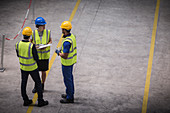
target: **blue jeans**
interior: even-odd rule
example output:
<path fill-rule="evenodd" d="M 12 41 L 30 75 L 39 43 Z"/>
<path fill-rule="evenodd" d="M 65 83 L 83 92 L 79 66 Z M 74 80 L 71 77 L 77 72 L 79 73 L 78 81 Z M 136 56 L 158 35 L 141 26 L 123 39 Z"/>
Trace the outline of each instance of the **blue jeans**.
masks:
<path fill-rule="evenodd" d="M 73 71 L 73 65 L 71 66 L 66 66 L 62 65 L 62 71 L 64 79 L 64 83 L 66 88 L 67 99 L 74 99 L 74 83 L 72 71 Z"/>

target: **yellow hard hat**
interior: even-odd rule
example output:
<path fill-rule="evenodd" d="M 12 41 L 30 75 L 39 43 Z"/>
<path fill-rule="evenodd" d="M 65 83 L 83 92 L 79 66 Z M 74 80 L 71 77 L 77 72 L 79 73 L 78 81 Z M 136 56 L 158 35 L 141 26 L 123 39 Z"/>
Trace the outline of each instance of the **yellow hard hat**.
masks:
<path fill-rule="evenodd" d="M 30 36 L 32 35 L 32 29 L 29 27 L 25 27 L 22 32 L 23 35 Z"/>
<path fill-rule="evenodd" d="M 60 28 L 68 30 L 71 30 L 72 28 L 71 22 L 67 21 L 65 21 L 61 24 Z"/>

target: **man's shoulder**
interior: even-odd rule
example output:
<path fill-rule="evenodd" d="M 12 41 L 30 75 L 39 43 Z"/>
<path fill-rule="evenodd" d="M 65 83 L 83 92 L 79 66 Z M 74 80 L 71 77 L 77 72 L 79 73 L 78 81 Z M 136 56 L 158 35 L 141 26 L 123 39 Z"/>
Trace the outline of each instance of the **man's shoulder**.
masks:
<path fill-rule="evenodd" d="M 21 41 L 17 41 L 16 44 L 17 44 Z"/>
<path fill-rule="evenodd" d="M 66 40 L 63 44 L 65 46 L 72 44 L 70 42 Z"/>

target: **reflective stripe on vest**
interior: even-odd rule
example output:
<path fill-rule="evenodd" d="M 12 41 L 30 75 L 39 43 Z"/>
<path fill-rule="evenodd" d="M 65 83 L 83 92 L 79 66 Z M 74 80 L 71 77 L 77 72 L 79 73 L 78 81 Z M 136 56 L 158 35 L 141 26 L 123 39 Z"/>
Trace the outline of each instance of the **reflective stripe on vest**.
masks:
<path fill-rule="evenodd" d="M 43 33 L 42 40 L 40 40 L 40 36 L 39 35 L 38 30 L 34 30 L 32 35 L 33 43 L 37 44 L 35 45 L 42 44 L 48 44 L 50 36 L 50 30 L 44 29 Z M 40 60 L 45 59 L 49 59 L 50 57 L 50 46 L 48 47 L 47 48 L 42 50 L 38 49 L 37 48 L 38 55 Z"/>
<path fill-rule="evenodd" d="M 34 57 L 30 57 L 30 53 L 31 43 L 29 44 L 28 55 L 29 57 L 20 56 L 19 54 L 20 59 L 21 58 L 26 59 L 32 59 Z M 17 51 L 18 49 L 19 41 L 17 44 Z"/>
<path fill-rule="evenodd" d="M 67 59 L 71 59 L 78 54 L 76 52 L 72 57 L 68 57 Z"/>
<path fill-rule="evenodd" d="M 77 62 L 77 53 L 76 40 L 73 34 L 71 34 L 71 36 L 65 38 L 62 44 L 62 48 L 61 53 L 63 53 L 64 46 L 63 48 L 64 41 L 65 42 L 67 41 L 71 43 L 71 45 L 67 59 L 63 59 L 61 56 L 61 63 L 65 66 L 70 66 Z"/>
<path fill-rule="evenodd" d="M 20 65 L 20 68 L 25 71 L 32 71 L 38 68 L 37 64 L 33 57 L 32 52 L 32 50 L 33 44 L 29 42 L 23 42 L 21 41 L 16 44 L 16 48 L 18 52 Z"/>
<path fill-rule="evenodd" d="M 26 64 L 20 63 L 21 65 L 26 66 L 31 66 L 35 65 L 35 63 L 31 64 Z"/>
<path fill-rule="evenodd" d="M 34 57 L 30 57 L 26 58 L 28 57 L 19 56 L 20 58 L 27 59 L 32 59 Z"/>
<path fill-rule="evenodd" d="M 39 53 L 47 53 L 51 51 L 49 50 L 47 51 L 36 51 Z"/>

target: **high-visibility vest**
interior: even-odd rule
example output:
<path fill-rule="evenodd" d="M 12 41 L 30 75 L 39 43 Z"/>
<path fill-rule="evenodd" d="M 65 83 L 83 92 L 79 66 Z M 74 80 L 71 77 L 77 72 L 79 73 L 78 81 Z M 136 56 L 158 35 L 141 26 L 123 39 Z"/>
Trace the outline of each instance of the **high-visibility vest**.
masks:
<path fill-rule="evenodd" d="M 16 43 L 16 48 L 18 52 L 19 57 L 20 67 L 23 71 L 32 71 L 38 68 L 37 64 L 33 57 L 32 50 L 33 44 L 30 42 L 23 42 L 21 41 Z"/>
<path fill-rule="evenodd" d="M 63 48 L 64 41 L 65 43 L 67 41 L 71 43 L 71 48 L 70 46 L 69 53 L 67 59 L 65 59 L 61 57 L 61 61 L 62 65 L 66 66 L 70 66 L 76 63 L 77 61 L 77 53 L 76 40 L 74 35 L 72 33 L 71 36 L 66 37 L 63 41 L 62 44 L 62 48 L 61 53 L 63 53 L 64 46 Z"/>
<path fill-rule="evenodd" d="M 44 29 L 42 39 L 41 41 L 38 33 L 38 30 L 34 30 L 32 36 L 33 43 L 37 45 L 40 44 L 48 44 L 49 43 L 50 31 L 51 30 Z M 39 60 L 48 59 L 50 58 L 50 46 L 47 46 L 49 47 L 45 47 L 47 48 L 42 50 L 38 49 L 37 50 L 39 58 Z"/>

